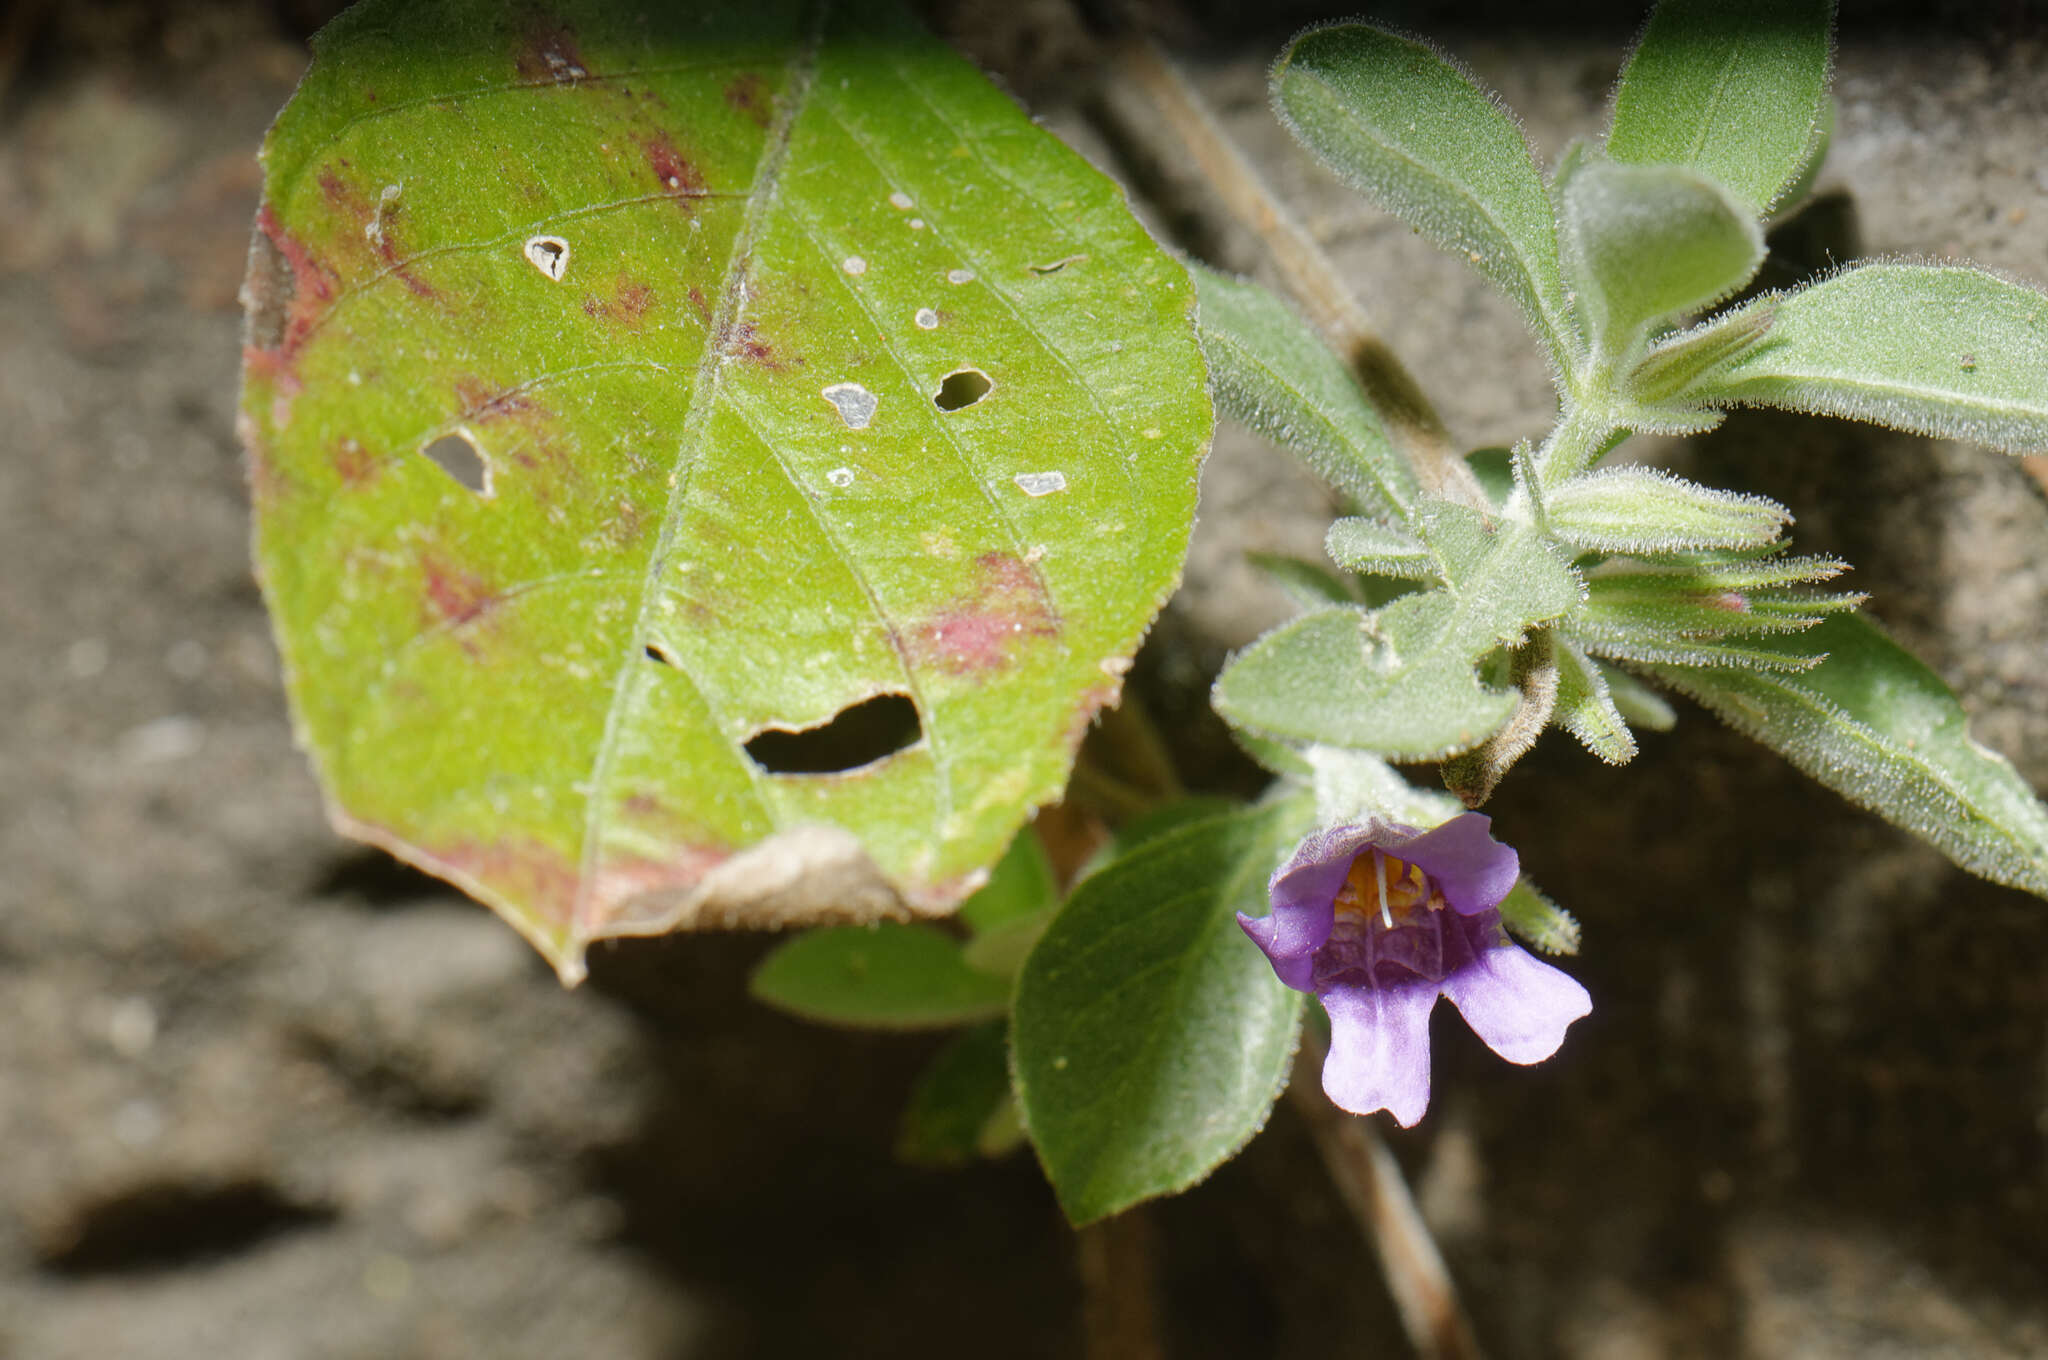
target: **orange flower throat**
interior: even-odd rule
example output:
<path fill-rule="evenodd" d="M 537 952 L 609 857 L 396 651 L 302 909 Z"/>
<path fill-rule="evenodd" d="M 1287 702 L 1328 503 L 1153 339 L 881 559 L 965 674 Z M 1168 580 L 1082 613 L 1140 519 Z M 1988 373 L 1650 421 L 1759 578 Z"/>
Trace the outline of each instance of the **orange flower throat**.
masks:
<path fill-rule="evenodd" d="M 1356 856 L 1334 901 L 1335 911 L 1363 918 L 1377 918 L 1385 929 L 1407 923 L 1422 909 L 1440 909 L 1444 904 L 1418 865 L 1390 856 L 1375 848 Z"/>

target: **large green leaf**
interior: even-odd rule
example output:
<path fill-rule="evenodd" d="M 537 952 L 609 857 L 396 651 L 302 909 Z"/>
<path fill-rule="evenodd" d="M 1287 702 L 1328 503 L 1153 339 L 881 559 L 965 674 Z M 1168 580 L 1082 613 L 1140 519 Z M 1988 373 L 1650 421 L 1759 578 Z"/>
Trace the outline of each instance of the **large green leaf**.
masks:
<path fill-rule="evenodd" d="M 1267 960 L 1236 924 L 1236 912 L 1262 913 L 1266 880 L 1310 820 L 1306 799 L 1191 822 L 1151 839 L 1083 881 L 1027 962 L 1018 985 L 1012 1020 L 1013 1076 L 1026 1127 L 1062 1206 L 1072 1222 L 1085 1223 L 1198 1182 L 1257 1132 L 1286 1082 L 1305 997 L 1280 985 Z"/>
<path fill-rule="evenodd" d="M 1137 227 L 1117 190 L 883 0 L 626 7 L 576 0 L 549 7 L 371 0 L 321 34 L 310 73 L 266 140 L 243 403 L 261 565 L 299 726 L 341 826 L 467 888 L 506 915 L 572 980 L 591 938 L 708 925 L 944 912 L 972 890 L 1031 808 L 1059 792 L 1090 714 L 1116 696 L 1129 655 L 1178 577 L 1211 421 L 1186 274 Z M 904 724 L 914 705 L 915 741 L 850 770 L 750 758 L 754 737 L 823 728 L 828 738 L 882 709 Z"/>
<path fill-rule="evenodd" d="M 1273 104 L 1292 132 L 1341 178 L 1445 248 L 1465 257 L 1508 295 L 1547 337 L 1562 369 L 1571 370 L 1580 343 L 1563 284 L 1549 193 L 1520 130 L 1500 104 L 1456 65 L 1419 40 L 1354 22 L 1309 30 L 1285 49 L 1272 74 Z"/>
<path fill-rule="evenodd" d="M 1661 0 L 1626 66 L 1616 90 L 1606 150 L 1616 161 L 1684 165 L 1714 178 L 1759 213 L 1773 207 L 1801 179 L 1826 128 L 1832 0 Z"/>
<path fill-rule="evenodd" d="M 1482 684 L 1473 665 L 1484 653 L 1518 642 L 1531 627 L 1564 614 L 1579 603 L 1582 588 L 1573 572 L 1553 555 L 1542 532 L 1517 521 L 1492 521 L 1468 508 L 1435 502 L 1425 512 L 1426 537 L 1446 587 L 1401 597 L 1377 612 L 1341 606 L 1303 615 L 1265 635 L 1230 661 L 1216 684 L 1213 704 L 1226 721 L 1266 738 L 1351 747 L 1405 760 L 1432 760 L 1476 746 L 1506 719 L 1516 706 L 1514 693 Z"/>
<path fill-rule="evenodd" d="M 1927 265 L 1873 264 L 1851 269 L 1808 287 L 1751 305 L 1775 311 L 1763 340 L 1727 366 L 1714 370 L 1685 396 L 1693 401 L 1765 405 L 1865 420 L 1935 437 L 1968 440 L 2013 453 L 2048 451 L 2048 294 L 1971 268 Z"/>
<path fill-rule="evenodd" d="M 1733 726 L 1785 755 L 1794 765 L 1848 798 L 1928 840 L 1965 870 L 2048 898 L 2048 810 L 2003 757 L 1974 742 L 1968 735 L 1966 717 L 1955 697 L 1935 673 L 1859 615 L 1839 615 L 1794 638 L 1759 639 L 1759 647 L 1827 652 L 1826 661 L 1800 674 L 1665 665 L 1648 668 L 1657 678 L 1704 704 Z"/>

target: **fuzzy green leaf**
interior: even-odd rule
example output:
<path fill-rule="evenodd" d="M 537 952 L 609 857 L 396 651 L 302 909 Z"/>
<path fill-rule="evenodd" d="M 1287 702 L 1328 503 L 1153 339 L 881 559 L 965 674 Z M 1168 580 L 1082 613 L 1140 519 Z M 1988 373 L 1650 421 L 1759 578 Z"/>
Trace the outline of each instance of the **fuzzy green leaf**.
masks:
<path fill-rule="evenodd" d="M 1304 32 L 1282 53 L 1271 79 L 1273 102 L 1283 122 L 1343 180 L 1438 244 L 1468 260 L 1506 293 L 1546 336 L 1561 369 L 1571 371 L 1581 346 L 1564 289 L 1548 190 L 1523 135 L 1503 106 L 1451 60 L 1419 40 L 1360 24 L 1340 24 Z"/>
<path fill-rule="evenodd" d="M 949 911 L 1067 775 L 1077 743 L 1179 576 L 1211 423 L 1188 278 L 1130 216 L 1121 193 L 887 0 L 650 6 L 369 0 L 321 33 L 307 78 L 266 139 L 242 411 L 256 503 L 258 556 L 299 728 L 340 826 L 468 889 L 505 915 L 573 981 L 590 939 L 671 929 Z M 837 725 L 884 696 L 919 719 L 918 740 L 855 768 L 808 774 L 753 759 L 754 737 Z"/>
<path fill-rule="evenodd" d="M 940 1168 L 964 1166 L 986 1154 L 986 1132 L 1010 1099 L 1007 1027 L 999 1022 L 969 1027 L 946 1044 L 918 1080 L 899 1126 L 896 1155 L 908 1164 Z"/>
<path fill-rule="evenodd" d="M 1540 953 L 1554 956 L 1577 954 L 1581 936 L 1579 924 L 1573 916 L 1556 905 L 1526 877 L 1521 877 L 1499 905 L 1502 921 L 1511 933 Z"/>
<path fill-rule="evenodd" d="M 1785 755 L 1793 764 L 1843 796 L 1930 841 L 1964 870 L 2048 898 L 2048 810 L 2004 758 L 1971 740 L 1962 706 L 1935 673 L 1859 615 L 1842 615 L 1795 639 L 1766 639 L 1764 646 L 1825 648 L 1827 661 L 1801 674 L 1653 666 L 1657 678 L 1704 704 L 1733 726 Z"/>
<path fill-rule="evenodd" d="M 1282 554 L 1253 552 L 1247 554 L 1248 561 L 1286 594 L 1297 610 L 1306 611 L 1334 604 L 1358 603 L 1360 597 L 1350 583 L 1321 565 Z"/>
<path fill-rule="evenodd" d="M 1768 587 L 1760 589 L 1732 588 L 1679 572 L 1614 572 L 1589 579 L 1587 601 L 1571 620 L 1572 631 L 1583 637 L 1700 639 L 1803 631 L 1832 614 L 1854 609 L 1865 597 L 1852 593 L 1824 593 Z"/>
<path fill-rule="evenodd" d="M 1420 493 L 1411 468 L 1391 447 L 1378 418 L 1349 368 L 1280 298 L 1259 285 L 1197 266 L 1191 269 L 1198 286 L 1198 331 L 1218 407 L 1259 434 L 1300 453 L 1311 468 L 1340 490 L 1394 519 L 1405 519 Z"/>
<path fill-rule="evenodd" d="M 1666 699 L 1637 677 L 1624 670 L 1606 663 L 1596 661 L 1596 667 L 1605 683 L 1617 714 L 1633 727 L 1659 732 L 1668 732 L 1676 727 L 1677 713 Z"/>
<path fill-rule="evenodd" d="M 1718 181 L 1760 215 L 1774 206 L 1800 179 L 1827 124 L 1833 0 L 1661 0 L 1626 66 L 1615 93 L 1606 150 L 1615 161 L 1638 164 L 1660 163 L 1687 166 Z"/>
<path fill-rule="evenodd" d="M 2048 294 L 1975 269 L 1935 265 L 1873 264 L 1850 269 L 1814 285 L 1751 305 L 1776 309 L 1765 341 L 1697 385 L 1688 397 L 1712 403 L 1762 405 L 1868 421 L 1938 438 L 1969 440 L 2011 453 L 2048 451 Z"/>
<path fill-rule="evenodd" d="M 781 944 L 760 963 L 749 983 L 754 998 L 809 1020 L 852 1027 L 894 1029 L 947 1027 L 1002 1015 L 1008 1003 L 1009 985 L 1006 980 L 968 965 L 957 942 L 933 926 L 885 922 L 874 926 L 827 927 L 802 933 Z"/>
<path fill-rule="evenodd" d="M 1227 721 L 1267 737 L 1358 748 L 1398 759 L 1436 759 L 1477 745 L 1507 718 L 1516 704 L 1512 692 L 1482 685 L 1472 667 L 1486 652 L 1518 642 L 1530 628 L 1571 610 L 1581 599 L 1577 577 L 1550 553 L 1544 535 L 1524 523 L 1491 521 L 1464 507 L 1433 503 L 1425 514 L 1425 533 L 1448 587 L 1403 597 L 1375 612 L 1340 607 L 1305 615 L 1267 634 L 1233 659 L 1216 683 L 1213 705 Z"/>
<path fill-rule="evenodd" d="M 988 882 L 960 905 L 958 918 L 977 933 L 992 931 L 1018 919 L 1036 916 L 1058 903 L 1058 892 L 1054 874 L 1041 840 L 1029 826 L 1019 832 L 1002 858 L 992 870 Z"/>
<path fill-rule="evenodd" d="M 1346 517 L 1333 522 L 1326 535 L 1325 550 L 1333 561 L 1346 570 L 1409 580 L 1435 579 L 1439 571 L 1438 559 L 1423 541 L 1406 532 L 1365 517 Z"/>
<path fill-rule="evenodd" d="M 1561 639 L 1554 639 L 1553 659 L 1558 671 L 1557 691 L 1552 721 L 1570 731 L 1592 754 L 1612 765 L 1626 764 L 1635 757 L 1637 744 L 1616 704 L 1600 666 L 1579 649 Z"/>
<path fill-rule="evenodd" d="M 1633 466 L 1601 469 L 1568 481 L 1548 496 L 1544 506 L 1551 530 L 1575 550 L 1642 554 L 1704 549 L 1739 549 L 1760 547 L 1775 542 L 1792 515 L 1780 504 L 1762 497 L 1707 488 L 1652 468 Z"/>
<path fill-rule="evenodd" d="M 1632 349 L 1649 322 L 1702 307 L 1735 291 L 1754 274 L 1766 253 L 1760 226 L 1745 206 L 1712 180 L 1677 166 L 1630 166 L 1588 157 L 1561 187 L 1565 257 L 1591 330 L 1596 353 L 1621 356 Z"/>
<path fill-rule="evenodd" d="M 1080 1225 L 1200 1181 L 1259 1131 L 1288 1076 L 1306 998 L 1278 983 L 1269 963 L 1237 925 L 1236 912 L 1263 913 L 1267 878 L 1311 820 L 1305 798 L 1193 822 L 1151 839 L 1083 881 L 1032 954 L 1019 980 L 1013 1023 L 1013 1074 L 1021 1112 L 1044 1169 L 1068 1218 Z"/>

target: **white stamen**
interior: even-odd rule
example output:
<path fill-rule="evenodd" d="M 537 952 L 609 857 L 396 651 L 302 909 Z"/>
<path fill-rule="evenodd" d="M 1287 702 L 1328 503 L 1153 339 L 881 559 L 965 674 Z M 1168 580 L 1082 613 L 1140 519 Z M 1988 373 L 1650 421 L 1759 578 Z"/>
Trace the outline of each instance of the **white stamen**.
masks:
<path fill-rule="evenodd" d="M 1385 857 L 1376 847 L 1373 852 L 1373 857 L 1380 908 L 1384 927 L 1391 930 L 1394 926 L 1388 902 Z"/>

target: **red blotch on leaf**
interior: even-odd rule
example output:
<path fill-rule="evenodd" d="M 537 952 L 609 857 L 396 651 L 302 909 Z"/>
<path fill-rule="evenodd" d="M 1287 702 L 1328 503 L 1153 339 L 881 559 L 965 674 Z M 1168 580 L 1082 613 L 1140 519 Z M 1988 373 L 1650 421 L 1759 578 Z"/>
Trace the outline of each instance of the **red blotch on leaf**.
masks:
<path fill-rule="evenodd" d="M 708 190 L 699 170 L 678 148 L 666 132 L 660 132 L 639 141 L 647 164 L 656 179 L 660 192 L 674 198 L 685 212 L 690 211 L 689 199 L 703 196 Z"/>
<path fill-rule="evenodd" d="M 375 456 L 357 438 L 344 436 L 333 442 L 331 458 L 332 466 L 344 485 L 352 488 L 362 486 L 373 480 L 379 470 Z"/>
<path fill-rule="evenodd" d="M 726 85 L 723 93 L 726 104 L 765 130 L 771 121 L 773 97 L 767 81 L 758 73 L 745 73 Z"/>
<path fill-rule="evenodd" d="M 452 564 L 436 554 L 429 554 L 422 560 L 422 582 L 427 604 L 439 621 L 452 625 L 467 623 L 483 615 L 497 602 L 497 597 L 486 582 L 473 572 Z"/>
<path fill-rule="evenodd" d="M 528 24 L 514 58 L 515 68 L 521 79 L 532 82 L 572 83 L 588 77 L 590 72 L 577 44 L 574 29 L 553 15 L 535 15 Z"/>
<path fill-rule="evenodd" d="M 987 553 L 976 559 L 982 582 L 977 592 L 953 603 L 909 631 L 912 660 L 954 675 L 979 674 L 1008 667 L 1022 643 L 1059 637 L 1060 625 L 1031 566 L 1011 553 Z"/>

